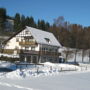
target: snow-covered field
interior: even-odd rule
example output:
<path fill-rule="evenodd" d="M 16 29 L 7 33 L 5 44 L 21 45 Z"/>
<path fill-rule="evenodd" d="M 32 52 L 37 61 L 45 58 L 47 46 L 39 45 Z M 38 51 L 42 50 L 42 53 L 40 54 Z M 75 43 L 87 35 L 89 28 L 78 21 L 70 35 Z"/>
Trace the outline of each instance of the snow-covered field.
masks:
<path fill-rule="evenodd" d="M 12 79 L 18 78 L 18 79 L 30 77 L 28 78 L 32 77 L 36 77 L 45 76 L 53 75 L 57 74 L 61 72 L 75 71 L 79 71 L 81 68 L 78 66 L 66 64 L 60 64 L 56 63 L 56 64 L 48 62 L 44 63 L 41 63 L 41 65 L 35 65 L 33 64 L 25 66 L 27 65 L 21 65 L 17 66 L 17 69 L 11 72 L 7 73 L 3 72 L 5 73 L 2 72 L 0 77 L 4 77 Z M 4 67 L 9 68 L 11 69 L 16 68 L 16 65 L 13 64 L 8 62 L 4 63 L 6 62 L 1 62 L 1 67 L 4 68 L 2 67 L 6 68 Z"/>
<path fill-rule="evenodd" d="M 76 58 L 77 60 L 78 63 L 79 61 L 79 66 L 77 66 L 69 64 L 61 64 L 46 62 L 47 63 L 42 63 L 42 65 L 28 65 L 26 66 L 24 65 L 16 67 L 16 65 L 12 63 L 3 61 L 0 61 L 0 68 L 7 68 L 15 70 L 11 72 L 0 72 L 0 90 L 90 90 L 90 65 L 88 56 L 87 54 L 84 58 L 84 62 L 86 63 L 82 63 L 81 51 L 79 52 L 78 53 Z M 69 58 L 68 59 L 69 62 L 73 62 L 75 57 L 74 53 L 73 52 L 73 57 Z M 4 56 L 11 57 L 19 57 L 17 56 L 9 55 L 5 54 Z M 61 50 L 61 53 L 64 49 L 65 50 L 65 48 Z M 2 55 L 1 53 L 0 55 Z"/>
<path fill-rule="evenodd" d="M 31 78 L 27 77 L 29 78 L 19 79 L 12 79 L 14 80 L 7 78 L 1 78 L 0 81 L 0 90 L 90 90 L 90 72 L 85 72 L 81 73 L 82 72 L 78 73 L 70 73 L 66 74 L 68 73 L 62 73 L 64 74 L 60 73 L 55 75 L 47 76 L 33 77 Z"/>
<path fill-rule="evenodd" d="M 26 67 L 27 66 L 22 66 L 22 70 L 18 69 L 12 72 L 5 73 L 4 71 L 4 73 L 0 73 L 0 90 L 90 90 L 90 84 L 89 86 L 90 80 L 90 65 L 88 64 L 84 64 L 80 63 L 80 66 L 71 65 L 67 64 L 55 64 L 48 62 L 44 63 L 42 64 L 44 65 L 30 65 Z M 0 66 L 2 67 L 6 67 L 10 68 L 15 67 L 15 65 L 8 62 L 0 62 Z"/>

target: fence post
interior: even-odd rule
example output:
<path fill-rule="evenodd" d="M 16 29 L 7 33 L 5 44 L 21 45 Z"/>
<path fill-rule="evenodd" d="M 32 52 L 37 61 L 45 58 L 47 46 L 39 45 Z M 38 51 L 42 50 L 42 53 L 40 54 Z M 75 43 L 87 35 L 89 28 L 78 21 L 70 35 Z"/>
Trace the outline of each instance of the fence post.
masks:
<path fill-rule="evenodd" d="M 86 69 L 87 71 L 87 67 L 86 65 Z"/>
<path fill-rule="evenodd" d="M 39 74 L 39 67 L 37 67 L 37 74 Z"/>

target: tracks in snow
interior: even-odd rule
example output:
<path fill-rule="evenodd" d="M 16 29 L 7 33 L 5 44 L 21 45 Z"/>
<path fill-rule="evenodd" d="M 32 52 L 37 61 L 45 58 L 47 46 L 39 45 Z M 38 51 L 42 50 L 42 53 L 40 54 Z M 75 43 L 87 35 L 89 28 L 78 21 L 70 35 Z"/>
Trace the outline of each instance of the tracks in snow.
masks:
<path fill-rule="evenodd" d="M 18 85 L 14 84 L 9 84 L 4 82 L 0 82 L 0 85 L 3 86 L 16 88 L 20 89 L 29 90 L 37 90 L 32 88 L 31 88 Z"/>

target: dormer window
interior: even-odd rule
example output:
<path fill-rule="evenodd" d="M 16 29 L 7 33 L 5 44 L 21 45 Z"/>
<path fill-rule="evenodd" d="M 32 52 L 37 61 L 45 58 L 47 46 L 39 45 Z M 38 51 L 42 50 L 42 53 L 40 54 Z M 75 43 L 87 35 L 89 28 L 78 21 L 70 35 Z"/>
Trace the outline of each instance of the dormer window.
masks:
<path fill-rule="evenodd" d="M 25 34 L 29 34 L 29 31 L 25 31 Z"/>
<path fill-rule="evenodd" d="M 47 41 L 46 42 L 50 43 L 50 39 L 48 38 L 43 38 Z"/>

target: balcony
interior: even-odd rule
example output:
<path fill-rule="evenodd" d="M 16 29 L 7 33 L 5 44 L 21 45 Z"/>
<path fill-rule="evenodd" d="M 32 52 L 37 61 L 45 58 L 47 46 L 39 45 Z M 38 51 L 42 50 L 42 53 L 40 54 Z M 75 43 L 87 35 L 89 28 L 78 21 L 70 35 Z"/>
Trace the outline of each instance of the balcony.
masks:
<path fill-rule="evenodd" d="M 36 45 L 38 44 L 34 41 L 26 41 L 24 42 L 19 42 L 19 45 L 24 46 L 28 46 L 29 45 L 34 46 L 32 45 Z"/>
<path fill-rule="evenodd" d="M 38 51 L 28 50 L 21 50 L 20 53 L 25 55 L 29 55 L 33 54 L 38 55 L 40 53 Z"/>
<path fill-rule="evenodd" d="M 52 56 L 55 57 L 59 56 L 59 53 L 57 52 L 51 52 L 45 51 L 47 52 L 43 51 L 40 51 L 40 55 Z"/>
<path fill-rule="evenodd" d="M 57 57 L 59 56 L 59 53 L 57 52 L 51 52 L 39 51 L 27 50 L 21 50 L 20 54 L 29 55 L 33 55 L 34 54 L 35 55 L 44 56 Z"/>

